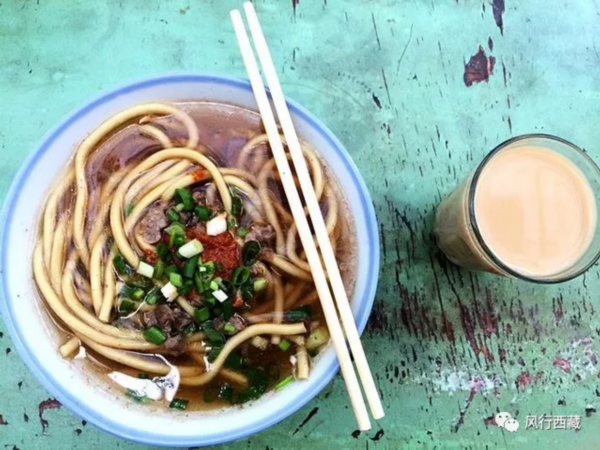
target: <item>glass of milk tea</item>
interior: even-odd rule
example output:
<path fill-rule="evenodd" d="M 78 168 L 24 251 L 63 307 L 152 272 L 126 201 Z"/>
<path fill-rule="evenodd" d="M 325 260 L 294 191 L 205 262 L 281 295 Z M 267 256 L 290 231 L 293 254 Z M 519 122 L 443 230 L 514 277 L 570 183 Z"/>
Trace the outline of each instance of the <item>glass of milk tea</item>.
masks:
<path fill-rule="evenodd" d="M 581 274 L 594 264 L 600 255 L 600 236 L 597 217 L 600 194 L 600 169 L 583 150 L 565 140 L 548 135 L 534 134 L 513 138 L 501 144 L 488 154 L 475 170 L 439 206 L 436 214 L 435 233 L 439 246 L 449 259 L 460 266 L 541 283 L 553 283 L 565 281 Z"/>

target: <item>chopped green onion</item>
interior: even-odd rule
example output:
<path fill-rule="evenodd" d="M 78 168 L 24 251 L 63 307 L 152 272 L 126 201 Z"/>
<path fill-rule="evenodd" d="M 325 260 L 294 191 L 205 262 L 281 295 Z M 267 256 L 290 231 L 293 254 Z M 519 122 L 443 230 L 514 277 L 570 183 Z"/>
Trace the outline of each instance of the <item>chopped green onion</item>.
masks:
<path fill-rule="evenodd" d="M 171 402 L 169 406 L 171 409 L 175 409 L 183 411 L 186 410 L 189 402 L 188 400 L 178 398 L 174 398 L 172 402 Z"/>
<path fill-rule="evenodd" d="M 165 230 L 169 236 L 171 236 L 175 234 L 179 234 L 184 235 L 185 233 L 185 226 L 178 222 L 174 222 L 176 223 L 173 223 L 168 227 Z"/>
<path fill-rule="evenodd" d="M 156 246 L 156 251 L 161 260 L 165 261 L 163 262 L 168 262 L 171 256 L 171 252 L 167 246 L 164 242 L 159 242 Z"/>
<path fill-rule="evenodd" d="M 146 341 L 156 345 L 161 345 L 166 341 L 167 337 L 163 330 L 157 326 L 153 326 L 143 331 L 143 335 Z"/>
<path fill-rule="evenodd" d="M 178 212 L 174 209 L 173 208 L 169 208 L 166 212 L 165 214 L 168 220 L 173 223 L 177 222 L 180 220 L 180 216 Z"/>
<path fill-rule="evenodd" d="M 232 195 L 232 201 L 231 212 L 234 216 L 239 217 L 243 214 L 244 207 L 243 203 L 240 197 L 236 195 Z"/>
<path fill-rule="evenodd" d="M 328 331 L 326 327 L 322 326 L 314 330 L 310 335 L 306 341 L 306 347 L 308 351 L 316 350 L 318 348 L 326 344 L 329 340 L 330 336 Z"/>
<path fill-rule="evenodd" d="M 179 250 L 179 254 L 183 257 L 188 259 L 198 255 L 204 250 L 202 244 L 196 238 L 182 246 Z"/>
<path fill-rule="evenodd" d="M 181 275 L 177 273 L 173 272 L 174 273 L 170 273 L 169 278 L 170 283 L 174 286 L 177 287 L 181 287 L 183 284 L 183 280 Z"/>
<path fill-rule="evenodd" d="M 240 238 L 244 238 L 248 235 L 249 231 L 245 228 L 241 228 L 241 226 L 237 231 L 237 233 Z"/>
<path fill-rule="evenodd" d="M 244 360 L 240 354 L 236 352 L 232 352 L 226 359 L 225 364 L 228 368 L 235 370 L 241 370 L 244 364 Z"/>
<path fill-rule="evenodd" d="M 160 298 L 159 291 L 155 290 L 153 290 L 146 296 L 145 301 L 146 303 L 150 305 L 154 305 L 158 302 Z"/>
<path fill-rule="evenodd" d="M 229 334 L 232 335 L 236 333 L 237 331 L 237 330 L 234 325 L 233 325 L 230 323 L 226 323 L 224 326 L 224 331 Z"/>
<path fill-rule="evenodd" d="M 197 309 L 194 314 L 195 319 L 200 323 L 204 322 L 210 318 L 210 310 L 206 307 L 202 307 L 204 308 Z"/>
<path fill-rule="evenodd" d="M 287 340 L 284 339 L 280 341 L 279 346 L 280 349 L 285 352 L 286 351 L 290 348 L 292 344 Z"/>
<path fill-rule="evenodd" d="M 137 269 L 137 273 L 145 277 L 149 278 L 153 278 L 154 274 L 154 270 L 155 270 L 153 266 L 143 261 L 140 261 Z"/>
<path fill-rule="evenodd" d="M 192 323 L 190 323 L 190 324 L 183 328 L 182 333 L 183 336 L 186 337 L 190 337 L 196 330 L 196 326 Z"/>
<path fill-rule="evenodd" d="M 168 302 L 170 302 L 176 299 L 178 295 L 178 291 L 176 287 L 170 282 L 161 288 L 161 292 Z"/>
<path fill-rule="evenodd" d="M 177 235 L 172 236 L 171 242 L 172 246 L 179 247 L 184 245 L 185 243 L 185 236 L 177 234 Z"/>
<path fill-rule="evenodd" d="M 201 265 L 199 270 L 202 274 L 203 278 L 206 277 L 212 277 L 214 274 L 216 269 L 216 265 L 214 261 L 207 261 L 207 262 Z"/>
<path fill-rule="evenodd" d="M 118 310 L 119 313 L 128 313 L 133 311 L 137 308 L 137 304 L 133 301 L 128 299 L 122 299 L 119 305 Z"/>
<path fill-rule="evenodd" d="M 262 248 L 259 242 L 254 240 L 249 240 L 251 241 L 246 242 L 242 250 L 242 261 L 245 266 L 251 266 L 257 262 L 260 253 Z"/>
<path fill-rule="evenodd" d="M 220 302 L 222 303 L 226 301 L 229 298 L 227 294 L 222 290 L 218 289 L 218 290 L 213 291 L 212 295 Z"/>
<path fill-rule="evenodd" d="M 181 204 L 177 204 L 175 208 L 177 210 L 175 211 L 181 212 L 184 208 L 185 207 L 184 204 L 180 203 Z"/>
<path fill-rule="evenodd" d="M 121 255 L 116 255 L 113 259 L 113 263 L 114 267 L 118 274 L 123 275 L 127 273 L 128 271 L 127 262 L 126 264 L 125 258 Z"/>
<path fill-rule="evenodd" d="M 221 306 L 222 316 L 224 320 L 228 320 L 233 316 L 235 312 L 234 313 L 233 303 L 230 301 L 226 301 L 221 304 Z"/>
<path fill-rule="evenodd" d="M 223 348 L 222 346 L 214 346 L 216 347 L 211 348 L 207 355 L 207 360 L 211 363 L 215 361 L 217 359 Z"/>
<path fill-rule="evenodd" d="M 194 284 L 193 280 L 187 279 L 185 279 L 182 286 L 178 289 L 178 290 L 180 294 L 185 296 L 190 294 L 190 293 L 194 288 Z"/>
<path fill-rule="evenodd" d="M 127 389 L 126 394 L 126 396 L 130 398 L 139 403 L 140 403 L 144 404 L 149 403 L 150 399 L 145 395 L 142 395 L 136 391 L 131 389 Z"/>
<path fill-rule="evenodd" d="M 189 279 L 193 278 L 199 263 L 200 258 L 199 255 L 196 255 L 187 260 L 184 265 L 183 271 L 183 275 L 184 277 Z"/>
<path fill-rule="evenodd" d="M 133 210 L 135 206 L 134 205 L 130 203 L 125 209 L 125 217 L 128 217 L 131 213 Z"/>
<path fill-rule="evenodd" d="M 225 383 L 219 388 L 219 392 L 218 397 L 224 400 L 231 401 L 233 396 L 234 391 L 232 387 L 229 384 Z"/>
<path fill-rule="evenodd" d="M 179 270 L 177 266 L 173 264 L 171 264 L 165 268 L 165 274 L 167 277 L 168 279 L 172 273 L 176 273 L 179 274 Z"/>
<path fill-rule="evenodd" d="M 226 214 L 224 213 L 213 218 L 207 222 L 206 228 L 208 236 L 214 236 L 219 235 L 227 231 L 227 225 Z"/>
<path fill-rule="evenodd" d="M 176 195 L 184 206 L 184 211 L 190 211 L 194 210 L 195 204 L 192 194 L 190 190 L 185 188 L 180 188 L 175 191 Z"/>
<path fill-rule="evenodd" d="M 267 282 L 266 278 L 256 278 L 254 282 L 253 287 L 255 292 L 260 292 L 266 289 L 267 287 Z"/>
<path fill-rule="evenodd" d="M 214 323 L 209 321 L 210 322 L 205 322 L 202 326 L 203 331 L 206 333 L 208 339 L 212 344 L 217 345 L 221 344 L 221 345 L 225 343 L 225 339 L 223 335 L 216 329 Z"/>
<path fill-rule="evenodd" d="M 134 300 L 138 301 L 143 299 L 144 298 L 146 294 L 144 290 L 140 288 L 135 288 L 137 289 L 134 289 L 130 296 L 131 299 Z"/>
<path fill-rule="evenodd" d="M 213 214 L 211 209 L 209 207 L 201 205 L 197 205 L 195 209 L 196 216 L 197 216 L 199 220 L 203 221 L 207 221 L 211 219 Z"/>
<path fill-rule="evenodd" d="M 215 280 L 212 280 L 209 285 L 211 290 L 215 291 L 220 289 L 219 283 Z"/>
<path fill-rule="evenodd" d="M 154 267 L 154 279 L 158 279 L 162 278 L 165 272 L 166 266 L 165 262 L 161 259 L 159 259 L 156 263 Z"/>
<path fill-rule="evenodd" d="M 293 375 L 290 375 L 278 383 L 275 387 L 276 391 L 277 390 L 281 389 L 288 385 L 295 380 Z"/>
<path fill-rule="evenodd" d="M 249 279 L 250 275 L 250 270 L 248 267 L 240 266 L 235 269 L 232 275 L 231 283 L 235 286 L 240 286 L 246 282 Z"/>
<path fill-rule="evenodd" d="M 235 230 L 238 226 L 238 222 L 236 218 L 233 215 L 229 217 L 227 221 L 227 229 L 230 230 Z"/>
<path fill-rule="evenodd" d="M 312 309 L 309 304 L 301 307 L 286 311 L 284 314 L 286 321 L 291 322 L 296 322 L 305 320 L 309 319 L 312 315 Z"/>

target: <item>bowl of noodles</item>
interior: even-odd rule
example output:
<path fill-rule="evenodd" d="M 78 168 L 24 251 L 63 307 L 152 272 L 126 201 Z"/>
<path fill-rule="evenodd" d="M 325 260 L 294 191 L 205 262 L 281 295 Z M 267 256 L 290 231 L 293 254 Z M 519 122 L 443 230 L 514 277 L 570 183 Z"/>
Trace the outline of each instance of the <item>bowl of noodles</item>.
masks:
<path fill-rule="evenodd" d="M 308 266 L 247 81 L 222 76 L 185 73 L 148 78 L 109 91 L 72 113 L 44 137 L 16 176 L 3 206 L 0 236 L 0 310 L 20 356 L 45 388 L 69 409 L 101 429 L 126 439 L 152 445 L 191 447 L 233 441 L 265 429 L 300 409 L 333 379 L 338 366 Z M 379 247 L 376 219 L 368 191 L 348 153 L 328 129 L 297 103 L 288 101 L 359 329 L 362 333 L 372 306 L 378 277 Z"/>

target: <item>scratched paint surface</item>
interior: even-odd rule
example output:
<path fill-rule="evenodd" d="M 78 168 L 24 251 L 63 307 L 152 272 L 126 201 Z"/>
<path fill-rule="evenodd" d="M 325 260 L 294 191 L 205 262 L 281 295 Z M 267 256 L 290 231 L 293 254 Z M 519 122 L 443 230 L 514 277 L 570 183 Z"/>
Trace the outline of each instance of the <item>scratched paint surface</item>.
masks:
<path fill-rule="evenodd" d="M 600 41 L 600 2 L 596 0 L 550 4 L 542 0 L 395 0 L 256 0 L 287 93 L 322 118 L 343 141 L 359 167 L 372 194 L 380 224 L 383 266 L 375 306 L 364 340 L 388 414 L 370 433 L 356 433 L 342 382 L 338 377 L 321 395 L 296 414 L 271 429 L 225 448 L 475 448 L 597 448 L 600 389 L 598 358 L 600 334 L 599 303 L 600 271 L 595 267 L 586 276 L 560 286 L 544 287 L 460 270 L 445 262 L 432 243 L 431 230 L 435 205 L 495 145 L 508 137 L 528 132 L 548 132 L 574 141 L 600 161 Z M 241 3 L 231 0 L 160 2 L 156 0 L 136 1 L 59 2 L 14 0 L 0 3 L 0 96 L 3 112 L 0 127 L 0 196 L 2 200 L 17 169 L 34 144 L 61 117 L 89 97 L 124 81 L 170 70 L 204 70 L 245 75 L 226 13 Z M 142 448 L 96 430 L 58 405 L 27 371 L 0 322 L 0 449 Z M 582 415 L 581 430 L 534 431 L 524 429 L 525 415 Z M 522 423 L 514 435 L 494 426 L 492 415 L 507 410 Z"/>

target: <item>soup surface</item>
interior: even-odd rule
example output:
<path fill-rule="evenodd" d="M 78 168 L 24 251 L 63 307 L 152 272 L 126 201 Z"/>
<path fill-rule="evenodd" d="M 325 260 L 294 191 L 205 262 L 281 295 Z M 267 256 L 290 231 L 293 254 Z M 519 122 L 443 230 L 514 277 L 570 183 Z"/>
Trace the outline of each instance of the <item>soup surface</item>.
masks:
<path fill-rule="evenodd" d="M 154 403 L 180 410 L 242 404 L 308 376 L 312 361 L 330 340 L 310 273 L 258 114 L 232 105 L 200 102 L 172 104 L 145 104 L 120 112 L 91 133 L 75 151 L 74 157 L 50 194 L 40 219 L 40 237 L 34 253 L 34 276 L 45 305 L 64 335 L 60 353 L 96 373 L 112 389 L 116 388 L 138 403 Z M 302 144 L 349 295 L 353 291 L 356 247 L 352 220 L 338 185 L 314 150 Z"/>

